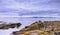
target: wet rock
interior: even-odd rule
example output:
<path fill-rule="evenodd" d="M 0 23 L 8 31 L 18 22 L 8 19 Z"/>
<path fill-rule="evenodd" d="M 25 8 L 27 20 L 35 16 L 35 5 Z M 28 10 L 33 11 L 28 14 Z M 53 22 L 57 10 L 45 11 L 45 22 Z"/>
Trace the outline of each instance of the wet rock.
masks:
<path fill-rule="evenodd" d="M 21 23 L 11 23 L 5 24 L 7 23 L 3 24 L 0 24 L 0 29 L 6 29 L 13 28 L 17 27 L 17 28 L 21 26 Z"/>

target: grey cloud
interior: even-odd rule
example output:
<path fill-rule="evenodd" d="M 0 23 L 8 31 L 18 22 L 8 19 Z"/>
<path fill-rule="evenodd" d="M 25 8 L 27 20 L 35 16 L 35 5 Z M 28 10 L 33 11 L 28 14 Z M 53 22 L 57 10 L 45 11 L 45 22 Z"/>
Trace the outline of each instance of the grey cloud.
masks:
<path fill-rule="evenodd" d="M 59 12 L 60 7 L 59 3 L 60 1 L 58 0 L 0 0 L 0 4 L 1 4 L 0 8 L 0 12 L 8 12 L 13 13 L 11 12 L 16 13 L 17 13 L 21 15 L 22 14 L 27 14 L 25 13 L 30 14 L 40 13 L 44 12 L 45 10 L 47 13 L 51 12 L 51 14 L 53 10 L 55 14 L 56 10 Z M 5 9 L 2 9 L 3 8 Z M 20 10 L 20 8 L 21 8 L 21 9 Z M 38 13 L 38 11 L 39 11 L 39 12 Z M 50 12 L 48 12 L 48 11 L 49 11 Z M 34 13 L 32 13 L 32 12 L 33 12 Z M 41 11 L 42 11 L 42 12 L 41 12 Z"/>
<path fill-rule="evenodd" d="M 52 15 L 56 14 L 60 14 L 59 10 L 58 12 L 56 11 L 39 11 L 35 12 L 31 11 L 33 12 L 28 13 L 30 12 L 24 13 L 19 14 L 22 15 L 44 15 L 48 14 L 51 15 L 52 13 Z"/>

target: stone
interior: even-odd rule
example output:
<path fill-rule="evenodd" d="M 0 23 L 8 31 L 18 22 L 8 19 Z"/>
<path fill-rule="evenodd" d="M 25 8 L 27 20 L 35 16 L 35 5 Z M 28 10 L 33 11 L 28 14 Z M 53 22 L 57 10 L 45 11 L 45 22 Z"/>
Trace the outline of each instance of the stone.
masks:
<path fill-rule="evenodd" d="M 19 31 L 19 34 L 25 34 L 23 33 L 30 31 L 34 31 L 29 33 L 29 34 L 26 35 L 40 35 L 36 32 L 35 31 L 35 30 L 39 30 L 39 31 L 43 29 L 44 32 L 46 32 L 51 35 L 59 35 L 60 33 L 55 33 L 57 28 L 58 31 L 60 31 L 60 21 L 43 21 L 45 22 L 39 21 L 37 21 L 35 22 L 30 25 L 25 27 Z M 15 34 L 17 34 L 16 32 Z"/>
<path fill-rule="evenodd" d="M 5 24 L 7 23 L 3 24 L 0 24 L 0 29 L 6 29 L 13 28 L 17 27 L 17 28 L 21 26 L 21 23 L 11 23 Z"/>
<path fill-rule="evenodd" d="M 30 34 L 28 35 L 38 35 L 38 33 L 36 32 L 30 32 Z"/>

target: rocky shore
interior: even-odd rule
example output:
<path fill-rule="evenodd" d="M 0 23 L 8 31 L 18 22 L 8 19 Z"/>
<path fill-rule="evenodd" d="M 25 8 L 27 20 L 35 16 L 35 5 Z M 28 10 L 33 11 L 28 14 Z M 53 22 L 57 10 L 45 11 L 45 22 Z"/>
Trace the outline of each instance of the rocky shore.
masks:
<path fill-rule="evenodd" d="M 0 20 L 0 29 L 4 29 L 15 28 L 15 27 L 19 28 L 21 25 L 21 23 L 13 23 L 1 22 Z"/>
<path fill-rule="evenodd" d="M 40 21 L 37 21 L 28 26 L 27 26 L 19 31 L 15 31 L 11 34 L 14 35 L 60 35 L 60 21 L 45 21 L 43 22 L 39 20 Z"/>

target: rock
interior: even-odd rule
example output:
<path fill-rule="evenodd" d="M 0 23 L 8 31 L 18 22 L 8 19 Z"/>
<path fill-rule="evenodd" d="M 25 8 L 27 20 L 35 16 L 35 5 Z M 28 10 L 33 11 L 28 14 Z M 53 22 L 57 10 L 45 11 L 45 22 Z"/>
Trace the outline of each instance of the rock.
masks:
<path fill-rule="evenodd" d="M 60 21 L 44 21 L 44 24 L 45 30 L 49 30 L 50 31 L 54 29 L 55 28 L 57 28 L 60 32 Z"/>
<path fill-rule="evenodd" d="M 22 34 L 18 31 L 16 31 L 11 34 L 13 35 L 20 35 Z"/>
<path fill-rule="evenodd" d="M 30 32 L 29 35 L 39 35 L 39 33 L 35 32 Z"/>
<path fill-rule="evenodd" d="M 38 30 L 39 31 L 43 29 L 44 32 L 47 32 L 47 35 L 49 34 L 50 35 L 60 34 L 60 33 L 52 33 L 54 32 L 58 32 L 56 30 L 60 31 L 60 21 L 45 21 L 43 22 L 41 21 L 37 21 L 35 22 L 30 25 L 25 27 L 16 33 L 15 34 L 19 33 L 21 35 L 25 33 L 26 32 L 32 31 L 34 32 L 29 33 L 31 34 L 25 34 L 28 35 L 38 35 L 38 33 L 37 33 L 33 31 Z M 41 33 L 41 32 L 40 31 L 40 33 Z"/>
<path fill-rule="evenodd" d="M 32 25 L 27 26 L 19 31 L 21 33 L 19 34 L 23 34 L 27 31 L 38 30 L 40 30 L 40 28 L 44 27 L 43 23 L 40 21 L 38 21 L 31 24 Z"/>
<path fill-rule="evenodd" d="M 60 32 L 58 32 L 56 33 L 55 31 L 55 35 L 60 35 Z"/>
<path fill-rule="evenodd" d="M 7 23 L 3 24 L 0 24 L 0 29 L 6 29 L 13 28 L 17 27 L 17 28 L 21 26 L 21 23 L 11 23 L 5 24 Z"/>

